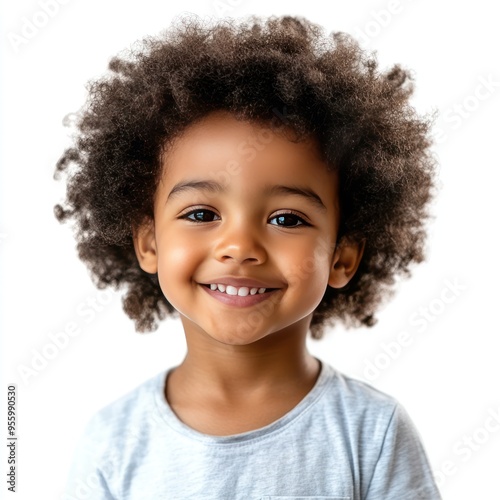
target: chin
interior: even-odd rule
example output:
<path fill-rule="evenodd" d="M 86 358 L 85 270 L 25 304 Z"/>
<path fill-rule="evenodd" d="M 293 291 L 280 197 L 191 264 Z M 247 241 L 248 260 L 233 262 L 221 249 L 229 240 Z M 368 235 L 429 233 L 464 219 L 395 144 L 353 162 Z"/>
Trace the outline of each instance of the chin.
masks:
<path fill-rule="evenodd" d="M 265 337 L 266 335 L 262 333 L 259 337 L 254 328 L 253 332 L 246 334 L 240 334 L 234 331 L 234 329 L 226 334 L 224 334 L 219 330 L 213 333 L 205 332 L 207 335 L 215 341 L 225 345 L 232 346 L 240 346 L 249 345 L 258 341 Z"/>

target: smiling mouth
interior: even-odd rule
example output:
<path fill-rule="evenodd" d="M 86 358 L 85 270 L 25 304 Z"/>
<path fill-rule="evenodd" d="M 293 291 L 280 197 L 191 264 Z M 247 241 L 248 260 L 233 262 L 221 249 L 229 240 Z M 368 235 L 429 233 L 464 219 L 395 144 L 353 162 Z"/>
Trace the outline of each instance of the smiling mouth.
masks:
<path fill-rule="evenodd" d="M 280 288 L 271 288 L 267 289 L 262 293 L 257 292 L 253 294 L 249 292 L 243 295 L 234 295 L 222 292 L 218 289 L 212 290 L 210 284 L 198 284 L 206 289 L 206 293 L 219 302 L 228 307 L 239 308 L 244 308 L 253 306 L 268 300 L 273 295 L 281 290 Z"/>
<path fill-rule="evenodd" d="M 219 292 L 231 296 L 245 297 L 249 295 L 261 295 L 267 293 L 274 292 L 275 290 L 279 290 L 279 288 L 250 287 L 248 286 L 235 287 L 230 285 L 221 285 L 201 283 L 201 285 L 210 290 L 215 292 Z"/>

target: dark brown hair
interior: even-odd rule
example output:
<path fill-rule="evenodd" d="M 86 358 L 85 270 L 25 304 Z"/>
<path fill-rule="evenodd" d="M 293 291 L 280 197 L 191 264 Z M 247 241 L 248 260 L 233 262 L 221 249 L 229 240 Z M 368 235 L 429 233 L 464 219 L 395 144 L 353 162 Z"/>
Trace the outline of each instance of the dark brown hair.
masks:
<path fill-rule="evenodd" d="M 430 151 L 430 119 L 419 116 L 408 102 L 413 90 L 411 73 L 397 65 L 382 73 L 374 56 L 366 53 L 351 36 L 337 31 L 325 36 L 323 28 L 303 18 L 287 16 L 263 19 L 253 16 L 242 22 L 224 20 L 210 25 L 195 17 L 182 17 L 159 37 L 147 37 L 123 56 L 111 58 L 109 65 L 110 73 L 87 84 L 88 100 L 80 112 L 73 146 L 66 149 L 56 166 L 56 175 L 64 171 L 67 175 L 66 203 L 54 207 L 59 221 L 73 221 L 79 256 L 87 265 L 97 287 L 125 288 L 123 307 L 140 332 L 155 330 L 165 315 L 177 313 L 160 289 L 156 275 L 149 275 L 140 268 L 133 248 L 132 229 L 153 214 L 153 201 L 160 174 L 162 149 L 194 121 L 215 110 L 227 110 L 239 119 L 272 123 L 279 115 L 300 138 L 315 136 L 327 163 L 338 169 L 340 176 L 341 237 L 366 240 L 363 258 L 353 280 L 344 289 L 327 288 L 310 324 L 312 338 L 321 339 L 326 325 L 341 319 L 347 327 L 375 324 L 375 310 L 392 294 L 397 276 L 410 276 L 410 265 L 424 260 L 425 223 L 432 194 L 435 162 Z"/>

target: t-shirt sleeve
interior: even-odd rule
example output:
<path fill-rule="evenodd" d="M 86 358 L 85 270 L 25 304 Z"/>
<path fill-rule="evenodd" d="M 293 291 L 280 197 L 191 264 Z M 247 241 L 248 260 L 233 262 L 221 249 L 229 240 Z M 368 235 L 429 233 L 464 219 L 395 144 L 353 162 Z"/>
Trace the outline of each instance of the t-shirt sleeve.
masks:
<path fill-rule="evenodd" d="M 104 458 L 106 450 L 106 445 L 105 441 L 100 439 L 98 419 L 94 416 L 88 423 L 76 446 L 67 478 L 64 493 L 60 498 L 63 500 L 71 500 L 83 498 L 95 500 L 117 500 L 117 497 L 112 494 L 109 487 L 106 479 L 106 475 L 111 470 L 113 465 L 111 460 Z"/>
<path fill-rule="evenodd" d="M 402 500 L 443 500 L 435 482 L 427 456 L 422 444 L 420 435 L 403 406 L 397 403 L 390 419 L 378 459 L 364 500 Z"/>

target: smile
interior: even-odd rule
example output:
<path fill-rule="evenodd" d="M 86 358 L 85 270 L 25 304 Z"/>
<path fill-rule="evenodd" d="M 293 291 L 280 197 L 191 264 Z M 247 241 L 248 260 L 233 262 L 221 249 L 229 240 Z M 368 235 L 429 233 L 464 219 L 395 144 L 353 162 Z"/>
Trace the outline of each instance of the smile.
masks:
<path fill-rule="evenodd" d="M 280 289 L 273 289 L 241 287 L 238 288 L 229 286 L 225 287 L 223 291 L 219 290 L 219 287 L 215 288 L 215 285 L 201 285 L 206 292 L 214 298 L 227 305 L 242 307 L 252 306 L 253 305 L 268 299 L 272 295 Z"/>
<path fill-rule="evenodd" d="M 208 284 L 204 286 L 210 287 L 211 290 L 217 290 L 223 293 L 230 295 L 237 296 L 235 295 L 241 296 L 254 295 L 258 293 L 261 294 L 267 291 L 276 290 L 271 288 L 257 287 L 248 287 L 244 286 L 240 287 L 230 286 L 232 285 L 216 284 Z"/>

